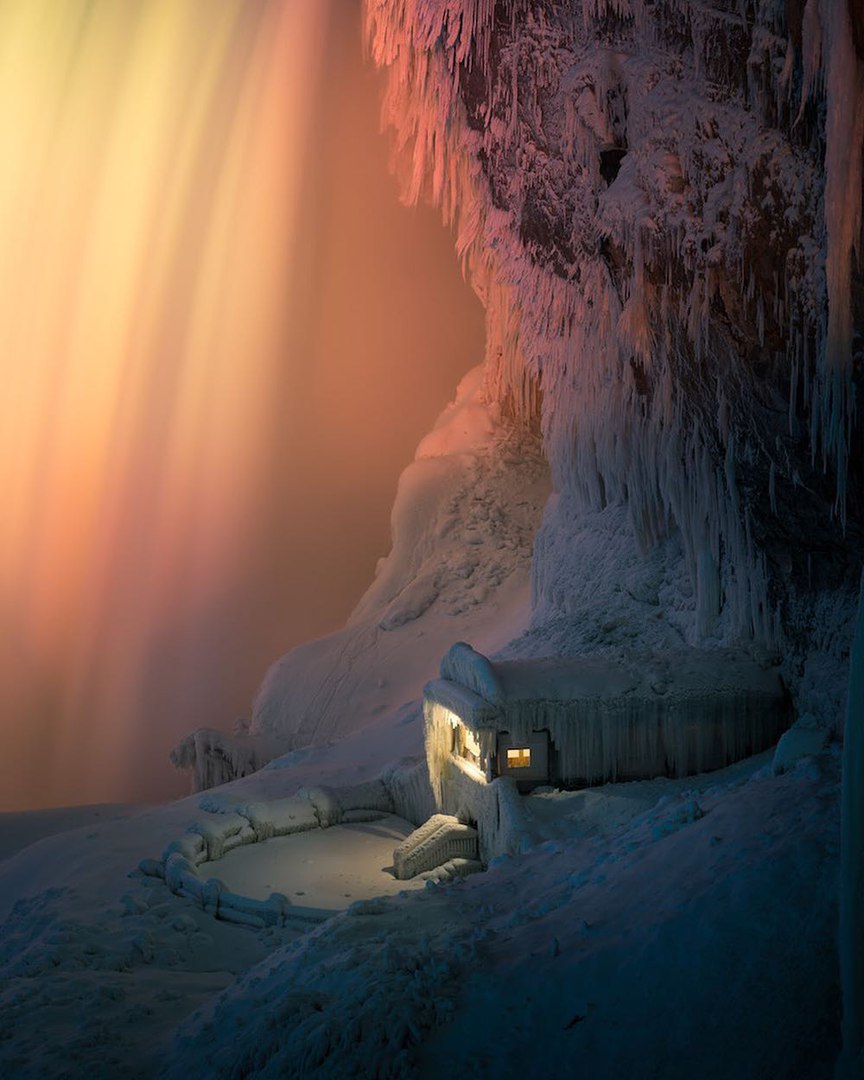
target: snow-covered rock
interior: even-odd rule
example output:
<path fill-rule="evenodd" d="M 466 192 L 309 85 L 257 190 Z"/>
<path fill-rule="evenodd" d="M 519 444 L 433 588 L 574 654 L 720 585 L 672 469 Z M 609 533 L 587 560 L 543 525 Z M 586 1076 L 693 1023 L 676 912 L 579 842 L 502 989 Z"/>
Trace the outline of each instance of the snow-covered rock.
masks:
<path fill-rule="evenodd" d="M 775 773 L 782 773 L 793 767 L 800 759 L 818 754 L 823 750 L 828 740 L 828 733 L 812 716 L 806 715 L 795 722 L 790 729 L 782 735 L 777 745 L 772 762 L 772 767 Z"/>

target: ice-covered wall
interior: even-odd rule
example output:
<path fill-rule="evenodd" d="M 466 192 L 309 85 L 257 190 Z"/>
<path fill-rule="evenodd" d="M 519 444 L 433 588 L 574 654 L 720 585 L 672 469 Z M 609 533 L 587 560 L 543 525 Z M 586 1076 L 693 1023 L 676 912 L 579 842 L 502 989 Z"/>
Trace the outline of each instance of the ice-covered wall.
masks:
<path fill-rule="evenodd" d="M 864 101 L 862 20 L 852 0 L 717 0 L 713 3 L 666 0 L 367 0 L 367 32 L 373 56 L 390 74 L 384 117 L 395 131 L 395 159 L 408 201 L 430 196 L 456 226 L 457 246 L 487 307 L 487 382 L 500 404 L 529 423 L 539 418 L 562 514 L 547 513 L 544 544 L 570 531 L 574 514 L 625 504 L 637 540 L 646 550 L 677 533 L 695 595 L 690 640 L 709 638 L 721 619 L 723 635 L 779 644 L 804 618 L 791 597 L 799 590 L 835 588 L 855 576 L 861 512 L 860 434 L 855 430 L 853 330 L 861 325 L 860 278 L 853 273 L 853 251 L 859 248 Z M 539 603 L 562 588 L 552 566 L 536 576 Z"/>
<path fill-rule="evenodd" d="M 453 731 L 449 717 L 441 706 L 428 698 L 424 700 L 425 738 L 429 778 L 437 811 L 477 825 L 480 859 L 485 863 L 502 854 L 517 852 L 528 830 L 525 809 L 515 781 L 509 777 L 499 777 L 489 782 L 478 767 L 451 752 Z M 480 733 L 483 758 L 494 751 L 494 735 L 490 742 L 488 730 Z"/>

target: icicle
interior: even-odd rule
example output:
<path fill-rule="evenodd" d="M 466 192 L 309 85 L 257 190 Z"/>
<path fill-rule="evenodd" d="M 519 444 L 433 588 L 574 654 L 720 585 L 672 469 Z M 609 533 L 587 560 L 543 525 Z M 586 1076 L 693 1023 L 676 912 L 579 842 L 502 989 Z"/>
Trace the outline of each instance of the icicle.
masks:
<path fill-rule="evenodd" d="M 719 569 L 710 550 L 703 549 L 699 554 L 697 564 L 697 631 L 701 638 L 708 637 L 714 629 L 721 607 L 721 594 Z"/>
<path fill-rule="evenodd" d="M 812 341 L 822 351 L 824 287 L 817 237 L 802 231 L 798 245 L 775 253 L 788 261 L 776 274 L 762 264 L 752 229 L 772 213 L 759 200 L 786 206 L 782 237 L 818 219 L 822 179 L 817 162 L 790 147 L 782 132 L 762 126 L 753 110 L 728 110 L 697 69 L 703 55 L 708 65 L 715 14 L 686 4 L 677 11 L 694 44 L 678 57 L 683 68 L 671 75 L 661 25 L 638 4 L 626 5 L 639 26 L 641 53 L 608 40 L 607 14 L 624 15 L 625 6 L 604 0 L 582 6 L 583 19 L 552 19 L 545 7 L 527 3 L 496 4 L 491 0 L 366 0 L 373 56 L 391 69 L 385 114 L 411 164 L 410 198 L 431 181 L 445 218 L 456 226 L 459 254 L 487 308 L 486 388 L 519 418 L 533 419 L 542 382 L 542 434 L 556 485 L 588 507 L 628 499 L 637 535 L 646 546 L 677 525 L 696 578 L 705 533 L 718 537 L 714 557 L 729 624 L 773 635 L 776 621 L 766 601 L 767 578 L 747 537 L 734 476 L 735 435 L 752 419 L 735 367 L 741 363 L 717 331 L 713 307 L 739 278 L 747 329 L 770 346 L 785 322 L 789 329 L 789 429 L 796 430 L 799 378 L 813 446 L 829 464 L 837 458 L 827 441 L 834 409 L 822 359 L 812 364 Z M 790 92 L 790 54 L 776 6 L 761 5 L 754 24 L 733 16 L 734 25 L 751 34 L 750 55 L 768 71 L 777 103 Z M 524 245 L 519 236 L 525 193 L 536 188 L 565 225 L 573 260 L 566 275 L 549 269 L 542 241 Z M 825 5 L 809 0 L 804 15 L 805 95 L 818 92 Z M 484 68 L 486 96 L 476 115 L 487 119 L 482 133 L 468 127 L 459 65 Z M 599 151 L 625 123 L 628 152 L 611 186 L 600 176 Z M 613 84 L 629 99 L 626 122 L 606 109 Z M 726 448 L 725 462 L 716 458 L 718 441 Z M 595 19 L 604 20 L 602 44 Z"/>
<path fill-rule="evenodd" d="M 798 119 L 802 116 L 804 107 L 815 87 L 819 74 L 822 61 L 822 27 L 820 19 L 820 0 L 807 0 L 802 19 L 803 73 L 802 97 Z"/>

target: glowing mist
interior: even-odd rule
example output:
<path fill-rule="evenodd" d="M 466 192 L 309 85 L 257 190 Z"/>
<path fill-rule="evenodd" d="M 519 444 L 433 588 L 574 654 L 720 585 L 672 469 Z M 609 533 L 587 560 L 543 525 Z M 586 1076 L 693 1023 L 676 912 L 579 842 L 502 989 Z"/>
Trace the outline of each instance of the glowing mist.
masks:
<path fill-rule="evenodd" d="M 229 566 L 242 558 L 248 517 L 261 494 L 251 478 L 263 473 L 256 433 L 272 405 L 275 371 L 285 360 L 293 276 L 304 271 L 289 259 L 299 221 L 311 94 L 328 5 L 310 0 L 3 0 L 0 7 L 0 329 L 3 381 L 0 404 L 0 680 L 3 692 L 0 809 L 71 801 L 126 798 L 135 768 L 132 733 L 145 722 L 147 668 L 176 628 L 217 607 Z M 189 715 L 189 729 L 212 719 Z"/>

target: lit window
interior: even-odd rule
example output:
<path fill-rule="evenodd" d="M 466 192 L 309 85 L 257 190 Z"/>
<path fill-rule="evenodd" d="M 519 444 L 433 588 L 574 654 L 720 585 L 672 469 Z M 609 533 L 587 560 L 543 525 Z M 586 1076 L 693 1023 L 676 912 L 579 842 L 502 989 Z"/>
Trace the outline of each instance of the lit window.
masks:
<path fill-rule="evenodd" d="M 506 752 L 507 764 L 507 768 L 528 768 L 531 764 L 531 753 L 529 748 L 508 748 Z"/>

